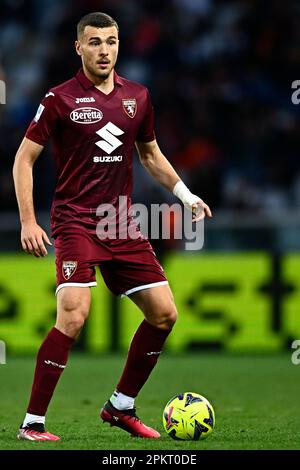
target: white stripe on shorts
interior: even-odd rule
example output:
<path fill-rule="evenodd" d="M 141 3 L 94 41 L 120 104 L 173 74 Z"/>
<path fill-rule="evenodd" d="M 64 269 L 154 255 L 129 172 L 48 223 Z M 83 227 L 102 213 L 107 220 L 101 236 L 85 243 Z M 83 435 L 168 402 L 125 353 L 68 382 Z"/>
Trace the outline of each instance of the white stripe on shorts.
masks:
<path fill-rule="evenodd" d="M 121 293 L 121 297 L 127 296 L 133 293 L 144 289 L 148 289 L 154 287 L 168 284 L 168 281 L 158 281 L 160 282 L 155 282 L 150 284 L 142 285 L 131 289 L 122 294 Z"/>
<path fill-rule="evenodd" d="M 58 285 L 57 289 L 56 290 L 55 294 L 56 296 L 59 291 L 59 290 L 65 287 L 88 287 L 97 286 L 97 282 L 93 281 L 94 282 L 82 283 L 78 283 L 74 282 L 69 283 L 65 283 Z"/>

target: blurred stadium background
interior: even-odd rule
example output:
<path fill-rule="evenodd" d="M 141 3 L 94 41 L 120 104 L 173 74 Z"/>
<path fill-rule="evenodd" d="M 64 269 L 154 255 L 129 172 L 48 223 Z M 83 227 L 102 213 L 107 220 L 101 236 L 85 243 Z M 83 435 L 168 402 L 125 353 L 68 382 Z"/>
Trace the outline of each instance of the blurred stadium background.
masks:
<path fill-rule="evenodd" d="M 185 253 L 176 240 L 154 243 L 171 282 L 180 312 L 180 321 L 168 345 L 169 351 L 192 351 L 214 349 L 238 352 L 278 352 L 290 349 L 292 340 L 300 337 L 300 186 L 299 131 L 300 107 L 291 103 L 291 83 L 298 78 L 300 62 L 299 1 L 221 0 L 108 0 L 80 0 L 73 2 L 66 0 L 3 0 L 1 4 L 0 27 L 0 78 L 6 82 L 7 105 L 0 105 L 0 145 L 1 163 L 0 186 L 0 338 L 6 342 L 8 353 L 34 353 L 55 317 L 53 252 L 47 259 L 31 259 L 20 252 L 18 214 L 11 173 L 15 153 L 26 129 L 44 95 L 50 87 L 70 78 L 81 65 L 73 47 L 76 25 L 81 16 L 91 11 L 104 11 L 116 18 L 120 26 L 120 50 L 117 72 L 126 77 L 143 83 L 150 89 L 156 113 L 156 134 L 162 149 L 192 191 L 200 195 L 212 207 L 214 219 L 205 223 L 205 245 L 202 251 Z M 78 349 L 94 352 L 125 351 L 135 327 L 141 319 L 130 302 L 112 298 L 99 278 L 99 289 L 94 289 L 92 314 L 77 345 Z M 55 176 L 50 146 L 35 166 L 35 202 L 39 223 L 47 229 Z M 136 157 L 134 201 L 146 204 L 176 201 L 149 178 Z"/>

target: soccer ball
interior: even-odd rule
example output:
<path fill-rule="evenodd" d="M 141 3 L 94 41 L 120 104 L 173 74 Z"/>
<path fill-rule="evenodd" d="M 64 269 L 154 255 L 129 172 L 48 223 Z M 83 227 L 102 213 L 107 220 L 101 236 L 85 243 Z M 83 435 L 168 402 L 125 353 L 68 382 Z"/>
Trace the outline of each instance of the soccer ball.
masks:
<path fill-rule="evenodd" d="M 215 425 L 215 414 L 212 406 L 206 398 L 196 393 L 190 392 L 187 392 L 174 396 L 166 405 L 163 412 L 163 424 L 165 430 L 169 436 L 176 440 L 198 440 L 207 438 L 212 432 Z"/>

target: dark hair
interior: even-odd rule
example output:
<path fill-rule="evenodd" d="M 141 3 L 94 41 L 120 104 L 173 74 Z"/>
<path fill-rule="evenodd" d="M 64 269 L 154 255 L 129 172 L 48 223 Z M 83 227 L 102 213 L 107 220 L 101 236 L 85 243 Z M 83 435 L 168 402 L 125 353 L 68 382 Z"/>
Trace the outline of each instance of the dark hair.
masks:
<path fill-rule="evenodd" d="M 78 24 L 77 25 L 77 35 L 78 37 L 83 33 L 86 26 L 91 26 L 99 28 L 103 28 L 115 26 L 116 27 L 118 32 L 119 32 L 119 28 L 117 22 L 110 16 L 104 13 L 100 12 L 94 12 L 88 14 L 81 18 Z"/>

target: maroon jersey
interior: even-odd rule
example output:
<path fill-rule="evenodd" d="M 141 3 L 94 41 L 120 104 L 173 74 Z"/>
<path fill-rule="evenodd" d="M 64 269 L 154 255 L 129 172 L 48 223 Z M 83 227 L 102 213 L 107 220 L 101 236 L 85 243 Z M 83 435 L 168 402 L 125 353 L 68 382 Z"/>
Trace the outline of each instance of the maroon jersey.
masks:
<path fill-rule="evenodd" d="M 114 71 L 114 90 L 107 95 L 96 88 L 81 69 L 75 77 L 52 89 L 46 94 L 35 116 L 26 133 L 27 138 L 44 146 L 51 136 L 53 143 L 53 150 L 57 173 L 56 187 L 51 212 L 52 235 L 56 235 L 65 225 L 83 226 L 94 232 L 99 219 L 96 215 L 97 207 L 101 204 L 112 204 L 117 210 L 120 196 L 127 196 L 129 206 L 132 189 L 132 159 L 135 141 L 149 142 L 154 140 L 153 111 L 148 91 L 144 86 L 120 77 Z"/>

